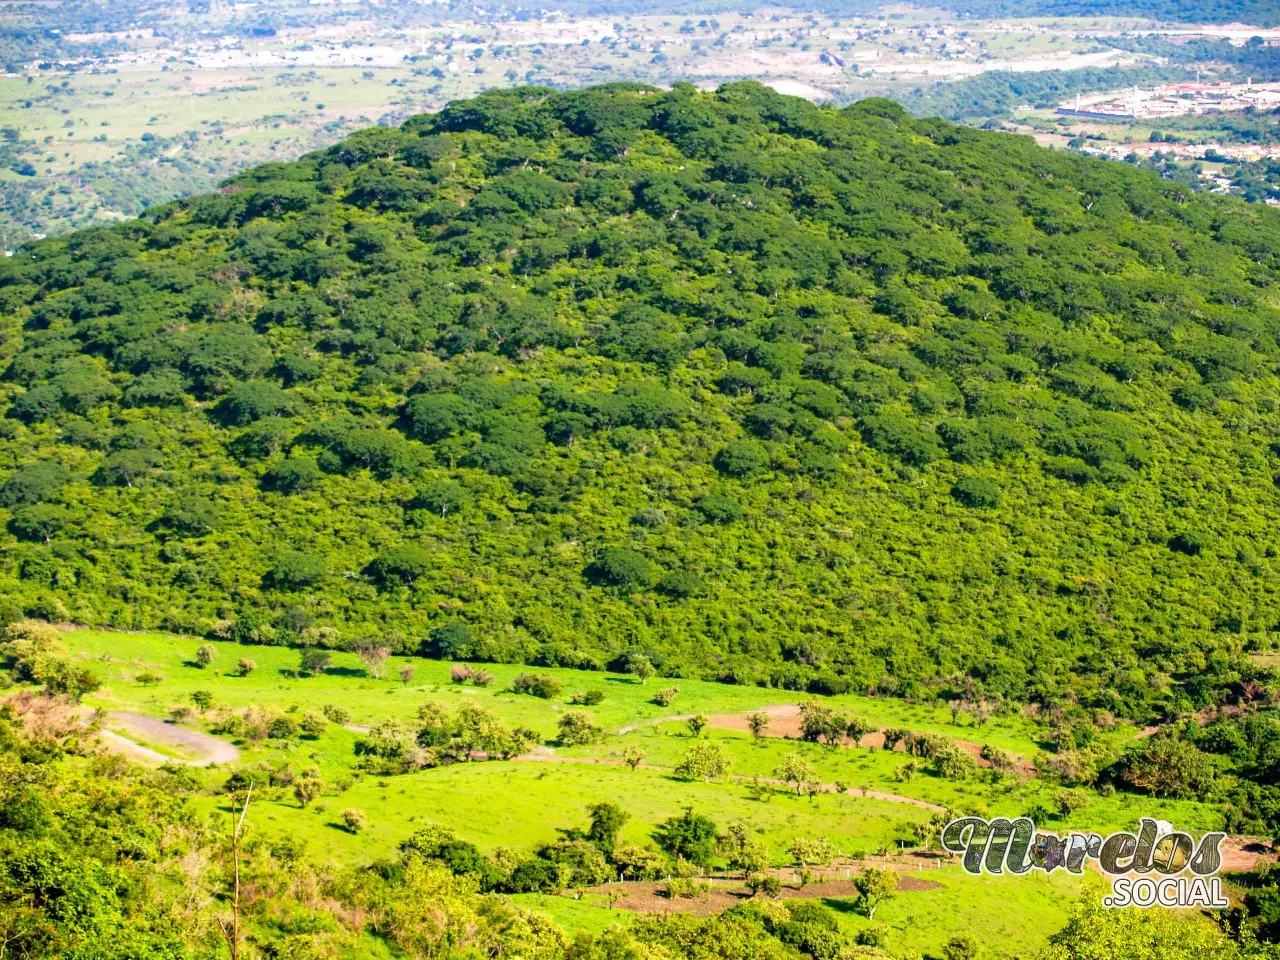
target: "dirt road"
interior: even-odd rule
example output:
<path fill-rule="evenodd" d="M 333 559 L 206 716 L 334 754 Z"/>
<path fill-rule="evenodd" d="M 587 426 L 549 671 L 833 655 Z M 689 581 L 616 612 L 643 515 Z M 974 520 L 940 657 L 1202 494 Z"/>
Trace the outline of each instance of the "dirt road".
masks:
<path fill-rule="evenodd" d="M 107 716 L 106 726 L 117 729 L 102 729 L 101 736 L 108 745 L 141 760 L 158 763 L 175 762 L 197 767 L 234 763 L 241 755 L 236 747 L 212 735 L 147 716 L 113 711 Z M 145 741 L 173 748 L 182 753 L 183 757 L 169 756 L 133 740 L 130 735 Z"/>

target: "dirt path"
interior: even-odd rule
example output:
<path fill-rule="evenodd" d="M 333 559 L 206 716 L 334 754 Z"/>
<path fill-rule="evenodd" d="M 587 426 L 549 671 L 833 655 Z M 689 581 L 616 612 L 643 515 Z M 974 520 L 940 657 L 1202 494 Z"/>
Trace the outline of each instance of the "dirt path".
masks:
<path fill-rule="evenodd" d="M 922 800 L 886 792 L 867 789 L 842 787 L 834 784 L 817 785 L 817 792 L 834 793 L 845 792 L 856 796 L 915 806 L 935 812 L 945 812 L 945 807 Z M 604 758 L 558 756 L 546 753 L 531 753 L 515 757 L 517 761 L 590 765 L 625 766 L 623 761 Z M 760 778 L 734 774 L 729 780 L 740 783 L 757 782 L 774 786 L 789 788 L 789 783 L 773 778 Z M 672 768 L 640 762 L 639 768 L 670 772 Z"/>
<path fill-rule="evenodd" d="M 754 712 L 763 712 L 771 718 L 764 736 L 778 738 L 801 739 L 800 706 L 793 703 L 766 707 Z M 746 732 L 750 730 L 745 711 L 744 713 L 715 715 L 707 718 L 709 727 Z M 686 722 L 694 715 L 678 715 L 658 718 L 618 729 L 620 735 L 632 732 L 643 727 L 655 726 L 670 722 Z M 841 742 L 841 746 L 848 748 L 859 746 L 865 749 L 884 749 L 884 735 L 878 731 L 865 735 L 857 746 L 847 738 Z M 959 747 L 972 755 L 979 766 L 990 767 L 990 762 L 981 756 L 983 745 L 975 742 L 950 738 Z M 1035 774 L 1034 765 L 1023 757 L 1014 757 L 1021 772 L 1028 776 Z M 897 744 L 894 749 L 900 753 L 905 750 L 904 744 Z"/>
<path fill-rule="evenodd" d="M 691 898 L 668 898 L 665 893 L 665 883 L 649 881 L 626 881 L 590 888 L 589 892 L 604 897 L 613 904 L 611 908 L 642 913 L 687 913 L 704 916 L 718 914 L 750 898 L 751 894 L 740 880 L 713 879 L 707 893 Z M 790 868 L 773 871 L 784 883 L 778 895 L 780 899 L 812 899 L 842 897 L 851 898 L 859 895 L 852 879 L 838 875 L 834 878 L 799 886 L 789 881 L 796 871 Z M 939 882 L 918 877 L 904 872 L 900 877 L 898 888 L 899 892 L 915 892 L 939 888 Z"/>
<path fill-rule="evenodd" d="M 241 756 L 235 746 L 209 734 L 172 724 L 156 718 L 129 713 L 113 712 L 108 714 L 107 723 L 118 727 L 124 734 L 108 729 L 101 730 L 101 736 L 105 742 L 123 752 L 145 761 L 161 763 L 174 762 L 197 767 L 234 763 Z M 191 759 L 172 757 L 133 741 L 127 734 L 133 734 L 144 740 L 178 749 L 194 755 Z"/>

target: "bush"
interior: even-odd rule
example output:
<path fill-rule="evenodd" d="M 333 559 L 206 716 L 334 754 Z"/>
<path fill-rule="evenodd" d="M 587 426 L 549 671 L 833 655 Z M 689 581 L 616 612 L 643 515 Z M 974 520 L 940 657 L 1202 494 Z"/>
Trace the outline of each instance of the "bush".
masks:
<path fill-rule="evenodd" d="M 553 675 L 545 674 L 522 674 L 516 677 L 512 684 L 512 690 L 517 693 L 529 695 L 548 700 L 558 697 L 562 691 L 563 685 L 561 681 Z"/>
<path fill-rule="evenodd" d="M 568 704 L 579 705 L 592 706 L 600 704 L 605 698 L 605 694 L 603 690 L 596 689 L 574 693 L 568 700 Z"/>
<path fill-rule="evenodd" d="M 558 738 L 562 744 L 567 746 L 584 745 L 596 742 L 603 736 L 603 730 L 591 722 L 591 717 L 586 713 L 579 711 L 568 711 L 560 717 L 558 725 L 559 731 Z"/>
<path fill-rule="evenodd" d="M 671 899 L 682 898 L 693 899 L 709 893 L 711 886 L 709 881 L 696 878 L 688 878 L 674 877 L 665 884 L 664 895 Z"/>
<path fill-rule="evenodd" d="M 216 650 L 211 644 L 204 644 L 197 648 L 195 655 L 196 661 L 201 668 L 206 668 L 213 663 L 217 655 Z"/>
<path fill-rule="evenodd" d="M 349 808 L 342 811 L 340 818 L 343 827 L 349 832 L 353 834 L 357 834 L 364 830 L 367 826 L 367 816 L 362 810 L 355 808 Z"/>
<path fill-rule="evenodd" d="M 777 897 L 781 891 L 781 881 L 776 875 L 767 873 L 755 873 L 747 877 L 746 886 L 753 896 Z"/>
<path fill-rule="evenodd" d="M 655 693 L 652 699 L 653 703 L 659 706 L 664 707 L 670 706 L 675 700 L 679 692 L 678 688 L 674 687 L 668 687 L 660 690 Z"/>
<path fill-rule="evenodd" d="M 327 704 L 321 708 L 323 714 L 330 722 L 340 725 L 345 725 L 351 722 L 351 713 L 345 708 L 337 705 Z"/>
<path fill-rule="evenodd" d="M 329 722 L 323 714 L 307 711 L 299 724 L 302 732 L 308 737 L 313 739 L 322 735 L 326 730 Z"/>
<path fill-rule="evenodd" d="M 882 949 L 887 946 L 889 937 L 888 928 L 878 925 L 864 927 L 855 936 L 855 945 Z"/>
<path fill-rule="evenodd" d="M 240 676 L 248 676 L 257 669 L 257 665 L 256 661 L 250 658 L 240 658 L 237 662 L 237 668 Z"/>
<path fill-rule="evenodd" d="M 943 947 L 943 960 L 975 960 L 979 955 L 979 943 L 972 935 L 962 934 L 951 939 Z"/>
<path fill-rule="evenodd" d="M 300 730 L 300 724 L 287 714 L 271 718 L 267 726 L 267 734 L 271 739 L 291 740 L 298 737 Z"/>
<path fill-rule="evenodd" d="M 423 646 L 424 655 L 435 658 L 449 660 L 465 659 L 474 655 L 476 644 L 475 638 L 469 625 L 460 621 L 454 621 L 436 626 L 431 629 L 428 640 Z"/>

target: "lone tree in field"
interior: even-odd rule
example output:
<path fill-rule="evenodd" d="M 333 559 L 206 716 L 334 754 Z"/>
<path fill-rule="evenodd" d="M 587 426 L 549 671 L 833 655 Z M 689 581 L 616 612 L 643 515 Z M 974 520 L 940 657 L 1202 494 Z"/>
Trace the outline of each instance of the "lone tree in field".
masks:
<path fill-rule="evenodd" d="M 721 838 L 720 851 L 725 858 L 730 869 L 741 871 L 746 877 L 763 871 L 770 865 L 768 855 L 763 844 L 753 836 L 750 828 L 744 821 L 734 821 L 727 825 L 726 832 Z"/>
<path fill-rule="evenodd" d="M 198 710 L 202 713 L 206 712 L 212 706 L 214 698 L 212 693 L 205 690 L 198 690 L 191 693 L 190 698 Z"/>
<path fill-rule="evenodd" d="M 757 711 L 747 715 L 747 720 L 748 726 L 753 736 L 757 739 L 762 738 L 769 727 L 771 718 L 765 711 Z"/>
<path fill-rule="evenodd" d="M 415 672 L 414 667 L 410 665 L 405 665 L 398 672 L 399 678 L 403 686 L 407 688 L 408 684 L 412 681 Z"/>
<path fill-rule="evenodd" d="M 644 761 L 646 754 L 643 748 L 634 745 L 628 747 L 623 751 L 622 758 L 624 763 L 633 771 Z"/>
<path fill-rule="evenodd" d="M 331 663 L 331 655 L 326 651 L 314 649 L 310 649 L 302 652 L 299 665 L 299 672 L 315 677 L 324 672 Z"/>
<path fill-rule="evenodd" d="M 810 700 L 800 706 L 801 734 L 803 740 L 811 742 L 824 742 L 831 747 L 837 744 L 845 735 L 847 720 L 831 708 L 824 705 L 815 700 Z"/>
<path fill-rule="evenodd" d="M 703 730 L 708 725 L 708 719 L 705 715 L 699 714 L 689 718 L 686 722 L 692 736 L 696 738 L 700 736 Z"/>
<path fill-rule="evenodd" d="M 318 773 L 311 771 L 297 778 L 294 785 L 294 794 L 300 805 L 304 809 L 315 799 L 320 795 L 323 789 L 323 782 Z"/>
<path fill-rule="evenodd" d="M 644 655 L 634 655 L 628 661 L 628 671 L 637 678 L 642 685 L 656 675 L 656 670 L 650 658 Z"/>
<path fill-rule="evenodd" d="M 854 884 L 859 894 L 859 902 L 868 919 L 874 919 L 875 912 L 881 902 L 891 898 L 896 894 L 899 878 L 895 871 L 886 869 L 867 868 L 855 879 Z"/>
<path fill-rule="evenodd" d="M 836 849 L 830 840 L 825 837 L 811 838 L 797 837 L 788 848 L 789 853 L 797 863 L 806 868 L 811 865 L 824 866 L 829 865 L 836 855 Z"/>
<path fill-rule="evenodd" d="M 801 794 L 803 785 L 814 780 L 816 775 L 814 768 L 808 759 L 798 753 L 793 753 L 784 758 L 774 772 L 774 777 L 786 784 L 795 784 L 797 795 Z"/>
<path fill-rule="evenodd" d="M 853 716 L 848 719 L 845 731 L 847 736 L 854 742 L 856 746 L 860 747 L 864 737 L 876 730 L 869 722 L 862 718 L 857 716 Z"/>
<path fill-rule="evenodd" d="M 619 833 L 626 822 L 630 819 L 630 815 L 615 804 L 608 802 L 600 802 L 587 807 L 591 822 L 586 838 L 599 848 L 607 857 L 611 857 L 616 846 Z"/>
<path fill-rule="evenodd" d="M 379 680 L 383 675 L 386 662 L 390 654 L 390 649 L 373 641 L 362 641 L 355 650 L 369 676 Z"/>
<path fill-rule="evenodd" d="M 685 755 L 673 770 L 674 777 L 686 780 L 702 780 L 706 782 L 723 779 L 730 769 L 730 760 L 726 751 L 720 743 L 713 741 L 696 743 Z"/>
<path fill-rule="evenodd" d="M 201 668 L 208 668 L 217 657 L 216 649 L 210 644 L 204 644 L 197 648 L 195 655 L 196 661 Z"/>
<path fill-rule="evenodd" d="M 256 661 L 250 658 L 240 658 L 237 663 L 238 672 L 242 677 L 250 675 L 253 671 L 257 669 L 257 665 Z"/>

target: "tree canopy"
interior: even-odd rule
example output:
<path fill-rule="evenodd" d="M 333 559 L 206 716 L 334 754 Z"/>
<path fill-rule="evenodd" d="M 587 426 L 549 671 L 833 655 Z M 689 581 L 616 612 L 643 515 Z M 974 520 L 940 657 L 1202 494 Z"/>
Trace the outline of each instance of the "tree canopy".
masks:
<path fill-rule="evenodd" d="M 1260 673 L 1245 655 L 1275 646 L 1277 518 L 1280 211 L 1197 195 L 1142 170 L 1039 149 L 1030 140 L 913 118 L 887 100 L 824 109 L 747 81 L 702 94 L 690 86 L 499 90 L 235 179 L 218 193 L 160 206 L 139 220 L 44 241 L 0 263 L 0 583 L 6 614 L 206 635 L 231 618 L 256 642 L 296 643 L 307 626 L 328 628 L 336 644 L 375 636 L 395 652 L 454 650 L 461 624 L 469 657 L 599 669 L 642 650 L 661 673 L 801 688 L 927 695 L 964 684 L 994 698 L 1080 704 L 1140 718 L 1182 701 L 1220 702 Z"/>

